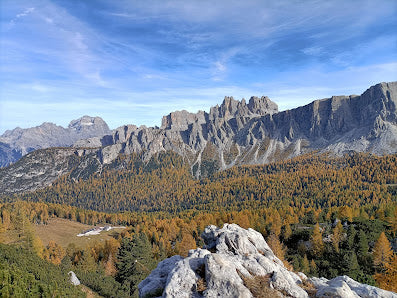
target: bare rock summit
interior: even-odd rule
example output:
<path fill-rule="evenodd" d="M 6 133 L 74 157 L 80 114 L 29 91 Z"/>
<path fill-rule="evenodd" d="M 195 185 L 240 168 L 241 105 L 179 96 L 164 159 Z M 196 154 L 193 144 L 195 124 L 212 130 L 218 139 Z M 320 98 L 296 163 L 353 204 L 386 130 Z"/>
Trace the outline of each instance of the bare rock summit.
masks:
<path fill-rule="evenodd" d="M 244 229 L 235 224 L 224 224 L 223 228 L 218 228 L 214 226 L 208 226 L 203 233 L 202 237 L 206 243 L 205 247 L 189 251 L 188 257 L 173 256 L 159 263 L 156 269 L 143 281 L 138 286 L 140 297 L 176 297 L 180 298 L 201 297 L 238 297 L 245 298 L 258 296 L 263 297 L 307 297 L 311 296 L 322 297 L 397 297 L 395 293 L 359 283 L 346 276 L 341 276 L 331 280 L 316 278 L 311 279 L 302 274 L 295 273 L 287 269 L 281 260 L 276 257 L 260 233 L 252 229 Z M 261 293 L 257 293 L 258 289 L 252 286 L 252 280 L 262 280 Z M 311 285 L 310 293 L 306 292 L 307 284 Z"/>

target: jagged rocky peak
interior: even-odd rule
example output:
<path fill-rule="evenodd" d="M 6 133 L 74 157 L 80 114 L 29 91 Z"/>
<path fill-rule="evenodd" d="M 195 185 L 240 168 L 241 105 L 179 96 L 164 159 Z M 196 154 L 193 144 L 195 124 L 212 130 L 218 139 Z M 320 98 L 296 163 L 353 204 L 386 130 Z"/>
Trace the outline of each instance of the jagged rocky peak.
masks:
<path fill-rule="evenodd" d="M 278 112 L 278 105 L 265 96 L 259 97 L 252 96 L 247 104 L 244 98 L 240 101 L 228 96 L 225 96 L 222 104 L 211 107 L 209 113 L 200 110 L 196 113 L 191 113 L 185 110 L 172 112 L 164 117 L 163 115 L 161 128 L 163 129 L 186 130 L 190 124 L 196 123 L 201 124 L 206 123 L 207 119 L 214 121 L 219 118 L 227 120 L 236 117 L 250 117 L 276 113 Z"/>
<path fill-rule="evenodd" d="M 219 109 L 221 117 L 226 118 L 234 117 L 238 111 L 244 110 L 245 109 L 246 111 L 246 105 L 245 100 L 244 98 L 241 102 L 237 100 L 236 100 L 232 97 L 228 97 L 226 96 Z"/>
<path fill-rule="evenodd" d="M 110 131 L 109 127 L 103 119 L 99 117 L 91 117 L 86 115 L 76 120 L 72 120 L 68 126 L 68 129 L 76 131 L 87 131 L 94 130 L 98 132 L 107 133 L 111 132 Z"/>
<path fill-rule="evenodd" d="M 276 103 L 272 102 L 269 98 L 265 96 L 259 97 L 252 96 L 247 105 L 244 98 L 240 101 L 236 100 L 232 97 L 225 97 L 221 105 L 218 109 L 216 109 L 218 106 L 212 109 L 210 113 L 218 110 L 219 114 L 219 117 L 228 119 L 233 117 L 256 116 L 277 113 L 278 111 L 278 107 Z"/>
<path fill-rule="evenodd" d="M 187 130 L 189 124 L 194 123 L 205 123 L 205 112 L 203 111 L 199 111 L 196 113 L 191 113 L 185 110 L 181 110 L 183 111 L 178 111 L 172 112 L 162 118 L 162 123 L 161 128 L 164 129 Z"/>
<path fill-rule="evenodd" d="M 227 120 L 236 117 L 250 117 L 276 113 L 278 112 L 278 106 L 267 97 L 266 96 L 258 97 L 251 97 L 248 104 L 246 102 L 244 98 L 240 101 L 236 100 L 232 97 L 226 96 L 221 105 L 217 105 L 210 108 L 210 112 L 199 111 L 196 113 L 191 113 L 185 110 L 172 112 L 164 117 L 163 115 L 161 129 L 170 129 L 182 131 L 188 129 L 189 124 L 205 124 L 209 118 L 210 121 L 216 121 L 216 119 L 222 119 Z"/>
<path fill-rule="evenodd" d="M 248 107 L 251 112 L 255 114 L 261 115 L 277 113 L 278 111 L 278 105 L 272 101 L 266 96 L 262 96 L 261 98 L 255 97 L 251 97 L 248 104 Z"/>
<path fill-rule="evenodd" d="M 397 82 L 378 84 L 369 88 L 361 95 L 337 96 L 315 101 L 304 106 L 289 110 L 277 112 L 277 106 L 266 97 L 252 97 L 248 102 L 235 100 L 231 97 L 226 97 L 221 105 L 216 105 L 207 112 L 190 113 L 186 111 L 173 112 L 163 118 L 161 130 L 157 127 L 152 128 L 138 127 L 131 125 L 120 127 L 108 134 L 94 134 L 84 137 L 85 130 L 71 130 L 56 126 L 52 133 L 42 133 L 31 129 L 20 133 L 24 135 L 19 138 L 6 139 L 0 137 L 0 167 L 15 161 L 28 152 L 36 149 L 56 146 L 95 147 L 103 163 L 109 163 L 121 153 L 126 154 L 145 152 L 145 160 L 161 151 L 172 151 L 184 157 L 195 177 L 205 177 L 217 171 L 237 165 L 252 164 L 262 164 L 294 157 L 314 150 L 320 152 L 331 152 L 337 155 L 342 155 L 350 151 L 367 152 L 380 155 L 397 153 Z"/>
<path fill-rule="evenodd" d="M 235 224 L 225 224 L 222 229 L 214 226 L 208 226 L 203 233 L 202 237 L 206 245 L 203 249 L 190 250 L 188 257 L 174 256 L 159 263 L 156 269 L 143 281 L 138 285 L 140 297 L 176 297 L 180 298 L 197 297 L 255 297 L 288 297 L 334 297 L 397 297 L 395 293 L 386 291 L 375 287 L 359 283 L 346 276 L 340 276 L 330 280 L 323 278 L 308 278 L 302 273 L 295 273 L 287 269 L 281 260 L 276 257 L 260 233 L 252 229 L 244 229 Z M 261 283 L 261 288 L 253 286 L 254 282 Z"/>

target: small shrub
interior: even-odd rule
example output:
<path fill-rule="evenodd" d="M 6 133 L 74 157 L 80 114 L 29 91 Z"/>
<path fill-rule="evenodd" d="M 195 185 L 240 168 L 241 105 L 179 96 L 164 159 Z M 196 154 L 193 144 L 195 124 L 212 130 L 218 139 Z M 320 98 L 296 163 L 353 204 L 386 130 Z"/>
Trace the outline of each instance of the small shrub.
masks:
<path fill-rule="evenodd" d="M 249 289 L 253 296 L 253 297 L 258 298 L 279 297 L 281 297 L 280 293 L 276 290 L 270 288 L 270 280 L 271 276 L 272 275 L 268 274 L 265 276 L 255 276 L 250 278 L 246 277 L 241 274 L 240 274 L 245 286 Z"/>

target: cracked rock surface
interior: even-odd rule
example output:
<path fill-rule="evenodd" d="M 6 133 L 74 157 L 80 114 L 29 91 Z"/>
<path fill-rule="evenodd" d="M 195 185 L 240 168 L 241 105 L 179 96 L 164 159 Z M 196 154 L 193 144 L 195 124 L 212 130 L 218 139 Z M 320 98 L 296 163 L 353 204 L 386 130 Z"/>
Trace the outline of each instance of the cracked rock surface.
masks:
<path fill-rule="evenodd" d="M 276 257 L 260 233 L 252 229 L 244 229 L 235 224 L 224 224 L 223 228 L 218 228 L 214 226 L 208 226 L 203 233 L 202 237 L 206 245 L 202 248 L 190 250 L 188 257 L 173 256 L 159 263 L 156 269 L 143 281 L 138 285 L 140 297 L 242 297 L 255 297 L 247 280 L 251 280 L 257 277 L 264 277 L 272 297 L 310 297 L 301 285 L 305 280 L 317 288 L 316 297 L 397 297 L 395 293 L 390 292 L 357 282 L 347 276 L 340 276 L 330 280 L 323 278 L 307 278 L 303 273 L 297 274 L 287 269 L 280 259 Z"/>

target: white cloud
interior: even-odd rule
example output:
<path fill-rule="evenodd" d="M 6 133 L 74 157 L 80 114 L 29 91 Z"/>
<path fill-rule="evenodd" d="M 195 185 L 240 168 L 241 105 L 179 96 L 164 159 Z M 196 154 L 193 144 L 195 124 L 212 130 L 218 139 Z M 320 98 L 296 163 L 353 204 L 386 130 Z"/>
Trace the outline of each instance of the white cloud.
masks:
<path fill-rule="evenodd" d="M 302 51 L 304 54 L 312 56 L 316 56 L 320 55 L 324 53 L 324 48 L 320 46 L 311 46 L 313 47 L 304 48 Z"/>
<path fill-rule="evenodd" d="M 18 14 L 17 14 L 15 18 L 20 18 L 26 16 L 35 10 L 35 9 L 36 8 L 33 7 L 25 9 L 22 13 Z"/>
<path fill-rule="evenodd" d="M 73 5 L 62 6 L 48 0 L 42 0 L 33 8 L 13 9 L 9 19 L 18 20 L 18 30 L 6 31 L 1 41 L 3 53 L 0 65 L 0 89 L 7 102 L 22 102 L 25 97 L 35 104 L 25 106 L 35 110 L 37 119 L 53 121 L 48 116 L 71 119 L 71 115 L 101 113 L 113 123 L 131 122 L 141 124 L 159 123 L 162 115 L 177 109 L 187 109 L 192 112 L 220 103 L 225 95 L 231 95 L 238 99 L 245 97 L 267 95 L 284 109 L 292 108 L 316 99 L 337 94 L 361 93 L 366 88 L 381 81 L 389 81 L 397 78 L 395 58 L 382 50 L 395 48 L 396 35 L 364 36 L 376 24 L 391 20 L 395 13 L 390 7 L 392 1 L 293 1 L 248 0 L 212 1 L 123 1 L 112 4 L 112 12 L 84 11 L 77 13 Z M 22 104 L 3 117 L 10 118 L 30 111 Z M 23 122 L 23 117 L 14 117 Z M 38 111 L 43 107 L 46 113 Z"/>
<path fill-rule="evenodd" d="M 6 28 L 6 30 L 10 30 L 15 25 L 19 18 L 20 19 L 32 13 L 35 9 L 34 7 L 31 7 L 24 10 L 24 11 L 16 15 L 15 16 L 7 25 Z"/>

